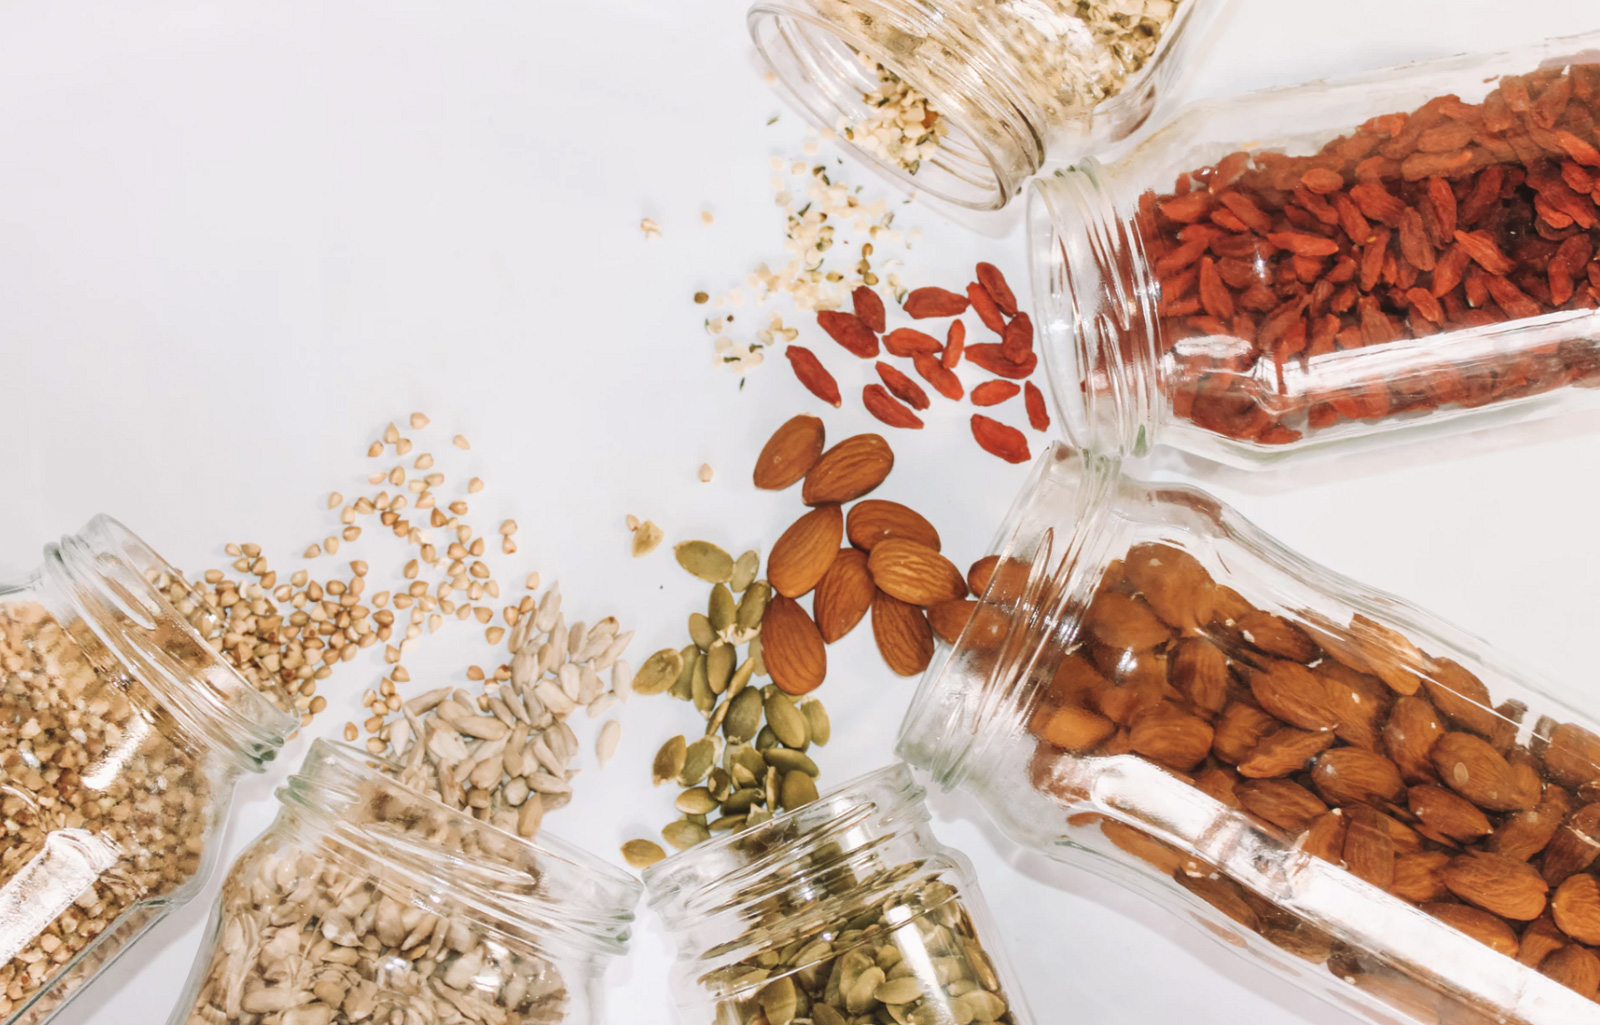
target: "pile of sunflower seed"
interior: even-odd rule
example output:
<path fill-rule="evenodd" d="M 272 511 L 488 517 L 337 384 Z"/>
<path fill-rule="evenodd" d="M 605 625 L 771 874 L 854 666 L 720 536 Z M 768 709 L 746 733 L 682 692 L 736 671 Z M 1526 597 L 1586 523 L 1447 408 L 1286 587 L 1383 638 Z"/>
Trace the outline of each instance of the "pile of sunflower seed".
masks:
<path fill-rule="evenodd" d="M 664 693 L 693 704 L 707 723 L 703 735 L 692 740 L 681 735 L 669 739 L 656 754 L 652 769 L 652 784 L 674 783 L 683 789 L 673 804 L 681 816 L 663 827 L 662 836 L 674 849 L 683 850 L 710 839 L 713 833 L 735 831 L 767 821 L 775 812 L 799 807 L 816 799 L 819 769 L 806 750 L 827 744 L 832 727 L 823 703 L 809 696 L 797 701 L 773 685 L 756 686 L 753 679 L 767 676 L 760 649 L 760 628 L 773 589 L 759 578 L 760 558 L 751 550 L 736 558 L 708 541 L 688 541 L 674 547 L 678 562 L 693 576 L 712 584 L 706 612 L 689 615 L 689 644 L 681 649 L 664 648 L 647 658 L 631 681 L 632 690 L 645 696 Z M 635 868 L 645 868 L 666 856 L 662 847 L 651 840 L 635 839 L 622 845 L 623 858 Z"/>

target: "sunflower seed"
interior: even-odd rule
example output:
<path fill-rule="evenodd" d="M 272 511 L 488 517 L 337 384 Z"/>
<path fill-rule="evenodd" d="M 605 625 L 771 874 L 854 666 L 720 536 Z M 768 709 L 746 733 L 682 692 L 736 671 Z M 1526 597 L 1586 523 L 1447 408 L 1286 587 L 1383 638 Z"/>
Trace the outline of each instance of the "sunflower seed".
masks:
<path fill-rule="evenodd" d="M 609 720 L 601 728 L 596 741 L 596 755 L 600 767 L 604 768 L 615 755 L 619 746 L 621 737 L 621 723 L 617 720 Z"/>

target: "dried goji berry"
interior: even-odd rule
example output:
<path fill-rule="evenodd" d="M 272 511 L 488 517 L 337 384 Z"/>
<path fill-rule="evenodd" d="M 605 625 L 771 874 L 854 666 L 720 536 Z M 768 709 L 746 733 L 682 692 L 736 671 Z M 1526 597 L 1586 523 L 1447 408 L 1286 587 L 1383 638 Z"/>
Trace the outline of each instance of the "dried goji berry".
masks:
<path fill-rule="evenodd" d="M 1017 301 L 1014 294 L 1003 274 L 994 265 L 981 261 L 976 267 L 976 275 L 979 282 L 1001 311 L 1008 316 L 1016 316 L 1018 309 Z"/>
<path fill-rule="evenodd" d="M 948 330 L 946 342 L 941 355 L 941 363 L 947 369 L 953 370 L 961 360 L 965 343 L 966 330 L 964 322 L 960 320 L 954 320 Z"/>
<path fill-rule="evenodd" d="M 927 410 L 931 404 L 925 391 L 902 372 L 886 363 L 879 360 L 874 366 L 888 391 L 917 410 Z"/>
<path fill-rule="evenodd" d="M 971 419 L 971 430 L 976 441 L 985 451 L 1013 464 L 1026 462 L 1031 458 L 1026 438 L 1021 431 L 981 414 L 974 414 Z"/>
<path fill-rule="evenodd" d="M 908 429 L 920 429 L 924 427 L 923 421 L 910 410 L 894 399 L 882 385 L 866 385 L 863 390 L 863 403 L 868 412 L 885 424 L 894 427 Z"/>
<path fill-rule="evenodd" d="M 848 351 L 861 358 L 875 358 L 879 352 L 879 339 L 858 316 L 840 311 L 822 311 L 817 313 L 817 322 L 829 336 Z"/>
<path fill-rule="evenodd" d="M 789 361 L 796 377 L 811 393 L 836 408 L 841 407 L 842 399 L 837 382 L 810 350 L 795 344 L 789 344 L 783 353 Z"/>
<path fill-rule="evenodd" d="M 1029 419 L 1030 424 L 1035 430 L 1044 431 L 1050 427 L 1050 419 L 1042 392 L 1033 382 L 1029 381 L 1024 384 L 1024 394 L 1025 406 Z"/>
<path fill-rule="evenodd" d="M 914 319 L 923 319 L 937 317 L 959 316 L 967 310 L 970 301 L 964 296 L 938 287 L 924 287 L 911 291 L 903 304 L 903 311 Z"/>
<path fill-rule="evenodd" d="M 869 286 L 863 285 L 857 287 L 852 293 L 852 300 L 855 314 L 869 330 L 880 334 L 886 330 L 886 313 L 885 306 L 880 296 Z"/>
<path fill-rule="evenodd" d="M 1021 389 L 1017 384 L 1002 380 L 985 381 L 974 387 L 971 393 L 971 401 L 974 405 L 982 407 L 992 406 L 1004 402 L 1017 395 Z"/>
<path fill-rule="evenodd" d="M 972 309 L 989 329 L 1000 335 L 1005 334 L 1006 322 L 1003 315 L 993 299 L 980 282 L 973 282 L 967 286 L 967 293 Z"/>
<path fill-rule="evenodd" d="M 986 343 L 982 344 L 970 344 L 965 347 L 965 359 L 980 368 L 1001 377 L 1017 380 L 1024 379 L 1032 375 L 1037 365 L 1037 353 L 1029 352 L 1021 361 L 1014 361 L 1005 357 L 1000 343 Z"/>
<path fill-rule="evenodd" d="M 909 358 L 919 354 L 939 353 L 942 347 L 937 339 L 923 332 L 909 328 L 898 328 L 884 336 L 883 344 L 890 354 L 904 358 Z"/>

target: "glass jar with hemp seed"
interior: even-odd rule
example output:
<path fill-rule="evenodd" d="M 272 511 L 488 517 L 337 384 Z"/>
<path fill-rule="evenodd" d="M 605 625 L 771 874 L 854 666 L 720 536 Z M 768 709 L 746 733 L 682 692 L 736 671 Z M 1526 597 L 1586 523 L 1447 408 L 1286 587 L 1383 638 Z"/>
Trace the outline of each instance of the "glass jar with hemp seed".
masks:
<path fill-rule="evenodd" d="M 25 582 L 0 586 L 0 1024 L 38 1025 L 51 1017 L 100 970 L 169 910 L 191 899 L 203 883 L 236 779 L 244 771 L 259 771 L 298 725 L 228 666 L 169 599 L 182 576 L 125 527 L 102 515 L 80 532 L 46 548 L 43 565 Z"/>
<path fill-rule="evenodd" d="M 1484 644 L 1396 598 L 1309 563 L 1200 490 L 1124 478 L 1117 460 L 1057 447 L 1044 455 L 981 568 L 989 578 L 958 643 L 930 666 L 901 730 L 898 751 L 944 786 L 966 789 L 1022 846 L 1081 866 L 1145 895 L 1303 989 L 1376 1024 L 1573 1025 L 1600 1023 L 1600 720 L 1578 684 L 1559 692 Z"/>
<path fill-rule="evenodd" d="M 1065 163 L 1127 137 L 1146 121 L 1159 100 L 1179 90 L 1210 28 L 1230 0 L 756 0 L 747 16 L 754 43 L 794 102 L 822 129 L 836 133 L 861 156 L 906 186 L 961 206 L 983 210 L 1002 208 L 1046 162 Z"/>
<path fill-rule="evenodd" d="M 1600 392 L 1600 32 L 1503 52 L 1424 62 L 1347 79 L 1265 91 L 1189 106 L 1113 165 L 1089 159 L 1036 181 L 1029 192 L 1030 257 L 1041 354 L 1069 441 L 1087 449 L 1136 455 L 1164 445 L 1246 469 L 1267 468 L 1311 452 L 1519 422 L 1596 405 Z"/>
<path fill-rule="evenodd" d="M 221 889 L 209 934 L 169 1025 L 601 1025 L 606 969 L 626 948 L 640 883 L 589 854 L 543 834 L 535 844 L 394 782 L 396 767 L 346 745 L 318 739 L 298 772 L 278 792 L 281 809 L 273 824 L 236 860 Z"/>
<path fill-rule="evenodd" d="M 671 985 L 681 1021 L 688 1025 L 822 1025 L 996 1023 L 1027 1025 L 1031 1021 L 997 942 L 997 935 L 965 857 L 941 845 L 929 829 L 923 792 L 902 763 L 848 783 L 815 802 L 671 857 L 645 871 L 648 900 L 673 935 L 677 950 Z"/>

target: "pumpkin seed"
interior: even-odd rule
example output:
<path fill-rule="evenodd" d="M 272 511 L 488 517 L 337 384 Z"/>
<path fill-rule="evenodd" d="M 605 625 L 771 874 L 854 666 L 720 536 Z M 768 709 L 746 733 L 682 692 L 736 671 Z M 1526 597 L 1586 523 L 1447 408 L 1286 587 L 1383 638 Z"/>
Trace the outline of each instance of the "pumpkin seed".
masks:
<path fill-rule="evenodd" d="M 886 981 L 874 993 L 875 999 L 886 1004 L 906 1004 L 919 999 L 925 995 L 922 981 L 912 975 Z"/>
<path fill-rule="evenodd" d="M 852 1014 L 864 1014 L 874 1005 L 876 989 L 886 981 L 886 976 L 882 969 L 873 964 L 861 973 L 845 995 L 845 1008 Z"/>
<path fill-rule="evenodd" d="M 755 676 L 765 678 L 769 675 L 764 659 L 760 637 L 756 636 L 749 641 L 748 656 L 753 664 L 753 671 Z"/>
<path fill-rule="evenodd" d="M 747 825 L 747 816 L 743 815 L 724 815 L 709 824 L 708 828 L 713 832 L 736 831 L 743 828 Z"/>
<path fill-rule="evenodd" d="M 664 859 L 666 855 L 663 849 L 657 844 L 648 840 L 636 839 L 625 842 L 621 848 L 623 859 L 633 868 L 642 870 Z"/>
<path fill-rule="evenodd" d="M 736 696 L 746 688 L 754 673 L 754 659 L 746 658 L 732 674 L 727 689 L 727 694 L 731 697 Z"/>
<path fill-rule="evenodd" d="M 672 738 L 662 745 L 654 758 L 652 772 L 653 784 L 657 785 L 669 779 L 676 779 L 684 767 L 687 746 L 684 737 L 680 735 Z"/>
<path fill-rule="evenodd" d="M 770 820 L 772 816 L 771 811 L 760 807 L 751 810 L 746 817 L 746 827 L 754 827 Z"/>
<path fill-rule="evenodd" d="M 773 747 L 777 746 L 779 742 L 775 734 L 769 726 L 763 726 L 755 738 L 754 745 L 758 751 L 764 751 Z"/>
<path fill-rule="evenodd" d="M 752 780 L 763 778 L 767 768 L 765 760 L 760 753 L 747 745 L 738 747 L 733 753 L 733 763 L 742 767 L 750 776 Z"/>
<path fill-rule="evenodd" d="M 823 1003 L 813 1005 L 812 1014 L 814 1025 L 850 1025 L 849 1021 L 829 1004 Z"/>
<path fill-rule="evenodd" d="M 694 703 L 701 713 L 708 717 L 716 704 L 717 696 L 709 684 L 706 658 L 698 658 L 691 679 L 691 694 Z"/>
<path fill-rule="evenodd" d="M 731 589 L 735 592 L 744 592 L 754 580 L 759 572 L 760 564 L 759 554 L 754 550 L 747 550 L 741 554 L 735 562 L 734 571 L 730 581 Z"/>
<path fill-rule="evenodd" d="M 716 638 L 716 631 L 708 617 L 700 612 L 690 613 L 688 621 L 688 630 L 690 638 L 702 652 L 708 650 Z"/>
<path fill-rule="evenodd" d="M 763 704 L 760 692 L 747 688 L 731 701 L 730 708 L 723 725 L 723 733 L 730 744 L 746 744 L 755 736 L 761 727 Z"/>
<path fill-rule="evenodd" d="M 766 800 L 763 788 L 752 786 L 739 789 L 722 802 L 722 811 L 726 814 L 736 814 L 748 811 L 750 807 L 758 801 Z"/>
<path fill-rule="evenodd" d="M 722 727 L 732 703 L 723 700 L 714 710 L 708 721 L 706 732 L 707 737 L 717 733 Z"/>
<path fill-rule="evenodd" d="M 737 607 L 735 622 L 739 630 L 749 630 L 759 626 L 763 619 L 772 594 L 771 584 L 763 580 L 754 582 L 745 591 Z"/>
<path fill-rule="evenodd" d="M 683 763 L 677 775 L 680 784 L 687 787 L 699 786 L 706 778 L 717 757 L 717 738 L 708 736 L 698 739 L 687 746 Z"/>
<path fill-rule="evenodd" d="M 646 695 L 653 695 L 667 691 L 683 671 L 683 657 L 678 651 L 668 648 L 654 653 L 643 662 L 633 679 L 632 688 L 635 693 Z"/>
<path fill-rule="evenodd" d="M 792 978 L 785 976 L 765 985 L 758 995 L 758 1001 L 770 1025 L 791 1025 L 795 1017 L 797 1006 L 796 992 Z"/>
<path fill-rule="evenodd" d="M 736 654 L 734 646 L 724 641 L 719 640 L 713 644 L 706 657 L 706 668 L 711 692 L 719 695 L 727 690 L 735 666 Z"/>
<path fill-rule="evenodd" d="M 715 631 L 721 636 L 734 625 L 737 603 L 728 587 L 724 584 L 717 584 L 712 589 L 708 604 L 708 620 Z"/>
<path fill-rule="evenodd" d="M 764 778 L 765 803 L 768 808 L 775 809 L 780 806 L 782 777 L 776 768 L 767 767 Z"/>
<path fill-rule="evenodd" d="M 1006 1011 L 1006 1003 L 1001 997 L 994 993 L 984 990 L 976 990 L 959 998 L 959 1002 L 965 1010 L 972 1014 L 972 1020 L 980 1022 L 994 1022 Z"/>
<path fill-rule="evenodd" d="M 831 736 L 831 723 L 826 710 L 821 701 L 814 698 L 810 698 L 798 707 L 806 717 L 812 742 L 819 746 L 826 746 Z"/>
<path fill-rule="evenodd" d="M 814 778 L 820 774 L 819 769 L 811 758 L 802 752 L 774 746 L 761 753 L 768 764 L 784 773 L 797 771 L 802 772 Z"/>
<path fill-rule="evenodd" d="M 792 770 L 783 775 L 780 795 L 781 805 L 785 810 L 792 810 L 818 800 L 818 793 L 813 776 L 800 770 Z"/>
<path fill-rule="evenodd" d="M 782 744 L 792 749 L 802 750 L 809 745 L 810 735 L 808 719 L 787 695 L 775 689 L 763 700 L 767 725 Z"/>
<path fill-rule="evenodd" d="M 692 575 L 709 583 L 724 583 L 731 579 L 734 565 L 732 556 L 720 547 L 710 542 L 698 540 L 677 543 L 674 547 L 675 557 L 680 565 Z"/>
<path fill-rule="evenodd" d="M 678 795 L 674 802 L 677 810 L 687 815 L 707 815 L 718 808 L 718 802 L 713 798 L 708 790 L 702 787 L 696 787 L 684 791 Z"/>
<path fill-rule="evenodd" d="M 710 833 L 706 826 L 685 819 L 681 819 L 668 824 L 662 831 L 663 838 L 677 850 L 685 850 L 710 838 Z"/>
<path fill-rule="evenodd" d="M 706 780 L 708 791 L 721 803 L 732 793 L 734 788 L 732 778 L 728 770 L 718 767 L 712 769 L 708 775 Z"/>

